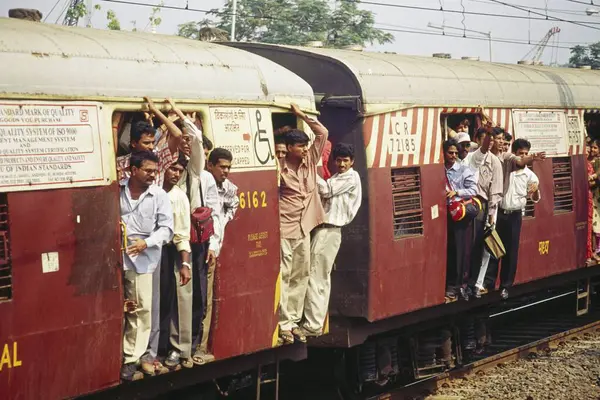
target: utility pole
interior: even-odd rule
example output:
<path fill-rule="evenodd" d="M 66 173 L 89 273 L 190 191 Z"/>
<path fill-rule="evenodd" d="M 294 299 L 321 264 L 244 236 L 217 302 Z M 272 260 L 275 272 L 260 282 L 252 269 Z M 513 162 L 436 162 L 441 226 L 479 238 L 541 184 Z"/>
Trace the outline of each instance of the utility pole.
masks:
<path fill-rule="evenodd" d="M 236 25 L 237 9 L 237 0 L 233 0 L 233 6 L 232 11 L 233 9 L 232 21 L 231 30 L 230 41 L 235 42 L 235 29 Z"/>

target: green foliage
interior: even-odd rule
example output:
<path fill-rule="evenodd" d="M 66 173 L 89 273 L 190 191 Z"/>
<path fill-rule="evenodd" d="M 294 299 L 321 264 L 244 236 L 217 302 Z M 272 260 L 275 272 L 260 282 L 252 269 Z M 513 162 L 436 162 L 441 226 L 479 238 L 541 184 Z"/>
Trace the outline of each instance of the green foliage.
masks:
<path fill-rule="evenodd" d="M 236 41 L 256 41 L 276 44 L 301 45 L 311 41 L 322 41 L 326 47 L 341 47 L 351 45 L 362 45 L 377 43 L 388 43 L 393 41 L 393 36 L 374 27 L 374 15 L 369 11 L 361 10 L 357 7 L 358 2 L 340 2 L 336 8 L 332 9 L 327 0 L 237 0 Z M 233 12 L 232 0 L 229 0 L 223 8 L 210 11 L 217 19 L 216 27 L 225 32 L 230 32 Z M 178 35 L 202 40 L 198 32 L 203 26 L 210 26 L 210 21 L 204 20 L 199 22 L 190 22 L 179 26 Z"/>
<path fill-rule="evenodd" d="M 189 22 L 178 25 L 178 35 L 181 36 L 196 40 L 207 41 L 227 41 L 229 36 L 227 32 L 221 29 L 215 27 L 211 20 L 207 19 L 196 22 Z"/>
<path fill-rule="evenodd" d="M 161 0 L 159 4 L 155 7 L 152 8 L 151 16 L 149 18 L 149 22 L 151 26 L 153 31 L 161 24 L 162 20 L 162 18 L 158 16 L 160 13 L 161 9 L 165 2 Z"/>
<path fill-rule="evenodd" d="M 569 60 L 570 67 L 575 67 L 584 65 L 588 65 L 595 69 L 600 69 L 600 42 L 598 42 L 587 46 L 577 45 L 570 49 L 571 51 L 571 56 Z"/>
<path fill-rule="evenodd" d="M 77 6 L 74 7 L 70 7 L 65 15 L 69 18 L 78 19 L 85 17 L 87 15 L 88 11 L 86 7 L 85 3 L 82 2 L 75 5 Z"/>
<path fill-rule="evenodd" d="M 108 10 L 107 13 L 106 17 L 108 21 L 107 28 L 110 30 L 121 30 L 120 23 L 117 17 L 116 18 L 116 13 L 112 10 Z"/>

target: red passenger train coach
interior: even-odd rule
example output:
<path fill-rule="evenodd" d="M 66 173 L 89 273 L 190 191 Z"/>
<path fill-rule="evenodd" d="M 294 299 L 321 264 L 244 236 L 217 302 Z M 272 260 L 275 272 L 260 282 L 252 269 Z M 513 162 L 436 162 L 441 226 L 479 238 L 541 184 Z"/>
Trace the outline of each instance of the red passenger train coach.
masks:
<path fill-rule="evenodd" d="M 119 197 L 114 158 L 128 149 L 121 125 L 111 125 L 117 112 L 125 121 L 142 112 L 143 96 L 150 96 L 157 104 L 171 96 L 184 112 L 195 112 L 200 117 L 204 134 L 217 146 L 230 148 L 235 156 L 231 179 L 239 188 L 240 208 L 228 228 L 216 276 L 214 310 L 210 341 L 217 363 L 167 375 L 160 387 L 149 389 L 156 394 L 171 388 L 172 381 L 191 384 L 256 367 L 280 359 L 306 357 L 306 348 L 298 345 L 275 349 L 278 325 L 279 227 L 277 175 L 272 132 L 282 124 L 297 123 L 289 110 L 291 102 L 314 114 L 313 95 L 309 85 L 292 73 L 264 58 L 228 47 L 171 36 L 77 28 L 0 18 L 0 62 L 3 71 L 0 80 L 0 399 L 54 399 L 78 396 L 119 385 L 122 359 L 123 292 Z M 245 354 L 244 360 L 226 361 Z"/>
<path fill-rule="evenodd" d="M 600 103 L 600 74 L 596 71 L 499 64 L 465 60 L 453 60 L 356 51 L 264 45 L 252 43 L 231 43 L 236 47 L 266 57 L 291 70 L 307 81 L 314 90 L 322 120 L 329 129 L 331 142 L 352 142 L 358 150 L 355 166 L 363 181 L 363 205 L 355 221 L 343 230 L 341 247 L 332 275 L 332 294 L 330 306 L 330 336 L 322 339 L 321 345 L 347 347 L 361 344 L 369 336 L 442 314 L 451 314 L 469 305 L 443 305 L 446 273 L 446 230 L 447 218 L 444 194 L 444 171 L 441 147 L 450 126 L 465 118 L 471 121 L 471 135 L 481 122 L 476 110 L 481 107 L 492 120 L 517 138 L 524 137 L 532 142 L 532 151 L 547 151 L 549 158 L 532 166 L 541 181 L 542 202 L 528 205 L 522 231 L 516 283 L 521 285 L 585 268 L 587 220 L 587 176 L 584 152 L 585 122 L 598 117 L 593 113 Z"/>

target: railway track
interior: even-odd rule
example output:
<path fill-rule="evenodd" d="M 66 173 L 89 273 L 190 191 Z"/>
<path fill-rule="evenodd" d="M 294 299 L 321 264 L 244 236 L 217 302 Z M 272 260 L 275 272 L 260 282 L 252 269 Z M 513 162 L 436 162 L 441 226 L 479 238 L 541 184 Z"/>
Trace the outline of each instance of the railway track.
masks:
<path fill-rule="evenodd" d="M 491 369 L 499 365 L 525 358 L 531 357 L 536 354 L 557 348 L 566 342 L 593 332 L 600 332 L 600 305 L 596 304 L 586 315 L 576 316 L 572 307 L 570 312 L 564 307 L 565 303 L 562 299 L 557 298 L 557 303 L 546 303 L 545 312 L 540 313 L 538 309 L 533 308 L 516 319 L 514 323 L 510 323 L 510 312 L 503 312 L 499 314 L 490 316 L 504 319 L 494 331 L 494 339 L 482 354 L 465 354 L 465 363 L 453 369 L 380 394 L 365 397 L 370 400 L 386 400 L 423 399 L 431 395 L 434 400 L 437 390 L 449 384 L 453 381 L 466 378 Z M 576 292 L 570 292 L 559 297 L 565 297 Z"/>

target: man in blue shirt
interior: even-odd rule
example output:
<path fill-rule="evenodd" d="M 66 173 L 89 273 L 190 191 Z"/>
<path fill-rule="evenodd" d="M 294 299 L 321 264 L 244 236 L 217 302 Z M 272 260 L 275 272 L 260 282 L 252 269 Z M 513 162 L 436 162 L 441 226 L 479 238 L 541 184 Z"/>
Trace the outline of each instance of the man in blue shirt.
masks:
<path fill-rule="evenodd" d="M 447 285 L 446 296 L 451 299 L 455 299 L 458 290 L 466 299 L 466 293 L 464 285 L 466 282 L 464 274 L 468 270 L 467 247 L 472 243 L 468 236 L 468 230 L 471 220 L 453 221 L 451 216 L 448 213 L 447 269 Z M 451 139 L 443 143 L 445 170 L 447 181 L 447 189 L 446 196 L 448 205 L 452 199 L 469 199 L 477 194 L 477 183 L 475 175 L 473 171 L 469 166 L 460 164 L 457 160 L 458 158 L 458 148 L 455 140 Z"/>
<path fill-rule="evenodd" d="M 161 187 L 152 184 L 158 175 L 158 156 L 149 151 L 132 153 L 130 161 L 131 177 L 121 182 L 120 201 L 121 219 L 126 228 L 125 235 L 128 243 L 123 255 L 124 265 L 125 316 L 123 345 L 124 363 L 121 373 L 123 379 L 130 380 L 139 379 L 138 362 L 145 374 L 154 375 L 156 370 L 163 370 L 153 355 L 147 353 L 150 337 L 152 318 L 158 318 L 158 310 L 153 310 L 153 297 L 160 293 L 153 293 L 153 272 L 159 267 L 162 246 L 171 241 L 173 234 L 173 212 L 168 195 Z"/>

